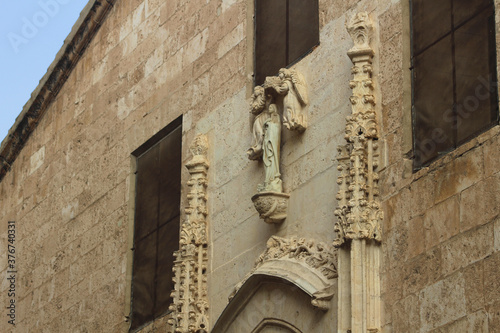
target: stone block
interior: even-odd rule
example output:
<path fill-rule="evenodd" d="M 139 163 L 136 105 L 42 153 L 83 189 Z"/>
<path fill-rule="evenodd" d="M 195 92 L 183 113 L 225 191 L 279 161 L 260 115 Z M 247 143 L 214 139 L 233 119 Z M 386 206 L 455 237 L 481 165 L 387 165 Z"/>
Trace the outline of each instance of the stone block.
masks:
<path fill-rule="evenodd" d="M 487 313 L 483 310 L 469 315 L 461 318 L 454 322 L 450 324 L 445 325 L 437 329 L 431 331 L 431 333 L 453 333 L 457 332 L 472 333 L 485 333 L 490 332 L 488 329 L 488 317 Z"/>
<path fill-rule="evenodd" d="M 389 103 L 401 97 L 403 93 L 403 77 L 402 73 L 397 73 L 399 74 L 394 75 L 390 78 L 386 78 L 386 80 L 380 82 L 380 86 L 382 91 L 382 95 L 384 99 L 384 103 Z"/>
<path fill-rule="evenodd" d="M 391 311 L 397 302 L 401 301 L 403 297 L 403 284 L 401 283 L 403 280 L 403 267 L 399 266 L 387 270 L 381 274 L 381 287 L 382 299 L 385 305 L 384 307 L 386 310 L 385 316 L 392 316 L 392 311 Z"/>
<path fill-rule="evenodd" d="M 219 59 L 223 57 L 227 52 L 237 45 L 246 37 L 246 32 L 243 21 L 234 29 L 225 36 L 222 39 L 219 43 L 217 53 Z"/>
<path fill-rule="evenodd" d="M 498 278 L 500 275 L 500 253 L 497 252 L 493 255 L 489 257 L 484 260 L 484 280 L 485 302 L 486 306 L 490 309 L 493 304 L 497 303 L 500 298 L 500 279 Z M 494 311 L 498 312 L 498 308 Z"/>
<path fill-rule="evenodd" d="M 500 187 L 498 177 L 493 176 L 477 183 L 461 193 L 460 209 L 461 231 L 465 231 L 472 228 L 486 223 L 490 221 L 499 214 L 500 206 Z"/>
<path fill-rule="evenodd" d="M 403 296 L 419 292 L 427 286 L 436 283 L 442 279 L 441 267 L 443 262 L 440 248 L 434 248 L 426 252 L 403 264 L 402 285 L 403 283 Z"/>
<path fill-rule="evenodd" d="M 494 223 L 494 248 L 495 252 L 499 252 L 500 250 L 500 219 L 497 219 Z"/>
<path fill-rule="evenodd" d="M 455 271 L 478 261 L 492 254 L 494 241 L 493 236 L 493 224 L 489 224 L 482 227 L 460 234 L 449 241 L 441 245 L 442 249 L 442 255 L 443 261 L 442 265 L 443 273 L 446 275 L 450 274 Z"/>
<path fill-rule="evenodd" d="M 462 274 L 456 274 L 429 286 L 424 289 L 419 293 L 420 307 L 420 317 L 421 331 L 425 332 L 452 322 L 466 315 L 466 306 L 464 301 L 465 297 L 465 282 Z"/>
<path fill-rule="evenodd" d="M 467 267 L 463 270 L 463 274 L 465 282 L 465 288 L 467 312 L 471 313 L 484 308 L 484 297 L 485 293 L 484 284 L 484 261 L 480 261 Z"/>
<path fill-rule="evenodd" d="M 401 160 L 403 156 L 402 147 L 402 132 L 400 127 L 393 132 L 385 135 L 385 140 L 387 144 L 387 151 L 386 151 L 388 159 L 388 163 L 391 164 L 395 163 Z"/>
<path fill-rule="evenodd" d="M 379 15 L 378 19 L 380 24 L 380 38 L 383 45 L 387 40 L 392 38 L 395 34 L 403 29 L 403 20 L 408 19 L 403 17 L 402 8 L 403 4 L 400 2 L 391 4 L 388 9 Z"/>
<path fill-rule="evenodd" d="M 246 16 L 246 3 L 243 1 L 239 1 L 241 2 L 236 3 L 230 7 L 223 13 L 218 16 L 209 27 L 211 33 L 209 37 L 208 48 L 214 46 L 225 36 L 238 26 L 242 22 L 243 22 Z"/>
<path fill-rule="evenodd" d="M 488 332 L 496 332 L 500 331 L 500 302 L 498 301 L 496 302 L 491 304 L 488 308 L 488 314 L 489 318 L 488 323 L 488 328 L 491 330 Z"/>
<path fill-rule="evenodd" d="M 31 164 L 30 171 L 30 175 L 34 172 L 44 164 L 45 156 L 45 146 L 43 146 L 40 148 L 31 156 L 30 161 L 30 166 Z"/>
<path fill-rule="evenodd" d="M 443 242 L 457 234 L 460 228 L 459 207 L 459 203 L 458 196 L 454 196 L 438 204 L 427 210 L 424 216 L 425 242 L 426 249 L 431 248 Z"/>
<path fill-rule="evenodd" d="M 426 175 L 413 182 L 409 188 L 410 190 L 410 217 L 414 218 L 413 217 L 421 215 L 426 211 L 433 206 L 433 198 L 435 191 L 435 187 L 436 177 L 431 173 Z"/>
<path fill-rule="evenodd" d="M 395 332 L 415 333 L 420 332 L 420 302 L 418 295 L 413 294 L 406 297 L 399 302 L 396 303 L 393 308 L 393 312 L 392 316 L 393 320 L 392 324 Z"/>
<path fill-rule="evenodd" d="M 402 72 L 403 66 L 403 33 L 397 33 L 385 42 L 381 44 L 380 67 L 380 80 L 382 81 L 389 80 L 396 76 L 400 76 Z"/>
<path fill-rule="evenodd" d="M 209 29 L 205 28 L 202 32 L 193 37 L 187 44 L 185 54 L 184 52 L 183 65 L 184 67 L 192 63 L 202 55 L 206 50 L 208 40 L 209 36 Z"/>
<path fill-rule="evenodd" d="M 393 196 L 387 199 L 383 202 L 384 216 L 383 227 L 384 233 L 389 231 L 395 227 L 403 224 L 410 220 L 410 209 L 411 205 L 410 196 L 411 194 L 409 188 L 403 188 L 397 193 Z"/>
<path fill-rule="evenodd" d="M 382 104 L 382 117 L 383 133 L 391 133 L 402 126 L 403 109 L 402 102 L 403 104 L 402 98 L 398 98 L 391 102 Z M 400 141 L 399 145 L 403 144 Z"/>
<path fill-rule="evenodd" d="M 458 157 L 449 163 L 446 164 L 435 172 L 436 185 L 435 196 L 435 202 L 437 203 L 449 197 L 466 189 L 480 180 L 484 174 L 482 149 L 476 149 Z"/>
<path fill-rule="evenodd" d="M 498 172 L 499 171 L 498 162 L 500 159 L 500 136 L 496 134 L 491 140 L 484 144 L 483 149 L 484 157 L 484 161 L 485 177 L 488 177 Z"/>
<path fill-rule="evenodd" d="M 407 222 L 408 238 L 408 260 L 424 252 L 425 248 L 425 234 L 426 230 L 424 226 L 424 218 L 420 216 L 412 219 Z"/>
<path fill-rule="evenodd" d="M 408 256 L 408 231 L 406 222 L 400 225 L 395 227 L 390 231 L 389 231 L 385 237 L 384 242 L 386 245 L 384 251 L 387 251 L 387 259 L 386 264 L 390 267 L 394 267 L 400 265 Z"/>
<path fill-rule="evenodd" d="M 214 255 L 212 263 L 214 267 L 220 267 L 233 258 L 235 258 L 241 255 L 249 249 L 253 248 L 267 242 L 267 241 L 272 235 L 276 233 L 277 226 L 265 223 L 256 216 L 238 224 L 226 234 L 213 241 L 214 253 L 218 253 L 218 255 Z M 245 237 L 241 237 L 238 235 L 245 235 Z"/>

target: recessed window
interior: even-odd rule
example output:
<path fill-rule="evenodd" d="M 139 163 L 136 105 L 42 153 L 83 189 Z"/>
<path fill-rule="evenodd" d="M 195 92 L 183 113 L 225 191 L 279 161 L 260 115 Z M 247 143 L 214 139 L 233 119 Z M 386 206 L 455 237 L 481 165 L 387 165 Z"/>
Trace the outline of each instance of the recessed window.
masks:
<path fill-rule="evenodd" d="M 130 330 L 135 331 L 155 319 L 167 313 L 171 300 L 170 294 L 173 289 L 172 270 L 174 261 L 173 252 L 177 250 L 179 245 L 181 169 L 181 143 L 182 133 L 180 121 L 168 127 L 140 148 L 137 157 L 134 239 L 133 271 L 132 277 L 131 325 Z"/>
<path fill-rule="evenodd" d="M 411 0 L 412 20 L 412 86 L 413 92 L 412 101 L 415 168 L 420 168 L 498 123 L 498 107 L 494 5 L 492 0 Z"/>
<path fill-rule="evenodd" d="M 319 44 L 319 23 L 318 0 L 256 0 L 255 19 L 255 84 L 259 85 L 262 84 L 267 76 L 277 75 L 280 68 L 288 67 L 300 59 L 312 50 L 315 46 Z"/>

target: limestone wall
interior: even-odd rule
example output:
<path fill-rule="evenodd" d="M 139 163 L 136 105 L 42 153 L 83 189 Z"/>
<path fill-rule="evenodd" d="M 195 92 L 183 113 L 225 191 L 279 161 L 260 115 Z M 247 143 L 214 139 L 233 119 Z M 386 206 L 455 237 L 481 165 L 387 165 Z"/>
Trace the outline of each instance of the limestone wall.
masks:
<path fill-rule="evenodd" d="M 348 112 L 350 62 L 344 51 L 349 48 L 343 13 L 352 3 L 320 1 L 321 23 L 321 46 L 294 67 L 306 76 L 310 94 L 309 127 L 304 134 L 285 133 L 282 142 L 282 169 L 285 191 L 291 194 L 289 217 L 281 226 L 266 225 L 258 216 L 250 199 L 263 177 L 263 166 L 248 160 L 245 153 L 251 143 L 252 120 L 249 113 L 253 44 L 252 1 L 118 1 L 36 128 L 0 185 L 1 249 L 7 248 L 7 220 L 17 221 L 16 249 L 18 265 L 16 331 L 93 332 L 127 331 L 128 324 L 125 319 L 129 309 L 130 223 L 133 223 L 133 173 L 131 153 L 178 116 L 183 115 L 183 162 L 191 158 L 188 148 L 195 134 L 207 134 L 210 143 L 209 158 L 211 165 L 209 177 L 210 269 L 209 287 L 212 325 L 224 308 L 234 287 L 249 272 L 271 235 L 308 237 L 327 242 L 334 240 L 333 232 L 336 185 L 335 150 L 342 138 L 345 116 Z M 8 283 L 2 277 L 0 302 L 7 302 Z M 0 276 L 6 276 L 6 254 L 2 249 L 0 256 Z M 336 311 L 334 306 L 327 315 L 320 316 L 325 323 L 334 320 Z M 183 206 L 186 193 L 187 170 L 183 170 Z M 3 319 L 0 325 L 1 332 L 13 331 Z M 164 327 L 167 323 L 160 321 L 153 326 Z"/>
<path fill-rule="evenodd" d="M 416 173 L 412 173 L 411 162 L 404 156 L 411 148 L 411 111 L 409 71 L 408 6 L 406 2 L 393 1 L 380 15 L 380 71 L 382 95 L 383 131 L 388 150 L 388 166 L 381 174 L 385 216 L 384 225 L 382 280 L 382 294 L 385 305 L 384 332 L 496 332 L 500 330 L 499 309 L 500 240 L 498 215 L 500 204 L 500 190 L 497 186 L 500 168 L 496 163 L 500 152 L 498 126 L 481 135 Z M 497 42 L 499 27 L 497 10 Z"/>
<path fill-rule="evenodd" d="M 497 219 L 500 196 L 498 165 L 500 132 L 498 126 L 415 174 L 411 170 L 411 162 L 404 157 L 411 147 L 408 62 L 408 9 L 405 1 L 320 0 L 320 46 L 293 67 L 304 75 L 309 88 L 308 129 L 302 134 L 284 131 L 281 150 L 284 191 L 291 195 L 287 220 L 279 225 L 268 225 L 260 219 L 250 199 L 264 175 L 262 164 L 248 160 L 245 153 L 251 144 L 250 96 L 252 89 L 253 1 L 249 0 L 138 0 L 117 2 L 0 185 L 0 304 L 7 304 L 7 221 L 17 221 L 16 247 L 18 272 L 16 330 L 0 319 L 0 332 L 126 332 L 129 307 L 130 225 L 133 221 L 134 185 L 131 153 L 177 117 L 183 115 L 183 163 L 191 158 L 188 148 L 196 134 L 206 134 L 209 141 L 208 221 L 210 242 L 209 292 L 211 325 L 220 316 L 235 285 L 251 270 L 271 235 L 306 237 L 329 243 L 333 241 L 338 173 L 335 148 L 344 142 L 345 117 L 349 114 L 351 62 L 346 53 L 353 44 L 345 28 L 346 19 L 361 11 L 369 12 L 375 24 L 374 77 L 381 123 L 382 151 L 381 193 L 385 215 L 383 229 L 382 291 L 384 332 L 460 332 L 470 330 L 492 332 L 499 329 L 500 287 L 500 223 Z M 318 332 L 333 331 L 337 311 L 334 297 L 329 311 L 317 317 Z M 183 206 L 186 202 L 188 172 L 183 168 Z M 162 319 L 144 331 L 166 327 Z"/>

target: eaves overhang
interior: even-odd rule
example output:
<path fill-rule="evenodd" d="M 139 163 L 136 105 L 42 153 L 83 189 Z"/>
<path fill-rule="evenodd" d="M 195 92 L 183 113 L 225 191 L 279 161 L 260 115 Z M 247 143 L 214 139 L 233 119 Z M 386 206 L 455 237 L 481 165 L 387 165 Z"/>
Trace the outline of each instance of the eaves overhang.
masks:
<path fill-rule="evenodd" d="M 5 176 L 20 153 L 28 139 L 45 113 L 51 103 L 57 95 L 100 27 L 116 0 L 90 0 L 81 13 L 57 55 L 31 96 L 0 146 L 0 183 Z"/>

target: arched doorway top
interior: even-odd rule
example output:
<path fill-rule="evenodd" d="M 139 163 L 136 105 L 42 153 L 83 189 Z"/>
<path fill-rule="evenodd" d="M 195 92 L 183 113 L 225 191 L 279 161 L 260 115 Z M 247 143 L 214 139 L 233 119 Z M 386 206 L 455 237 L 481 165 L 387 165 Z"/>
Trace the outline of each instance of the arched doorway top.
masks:
<path fill-rule="evenodd" d="M 289 323 L 279 319 L 269 318 L 264 318 L 259 324 L 251 333 L 266 333 L 265 330 L 268 329 L 282 329 L 283 333 L 302 333 L 299 329 Z"/>

